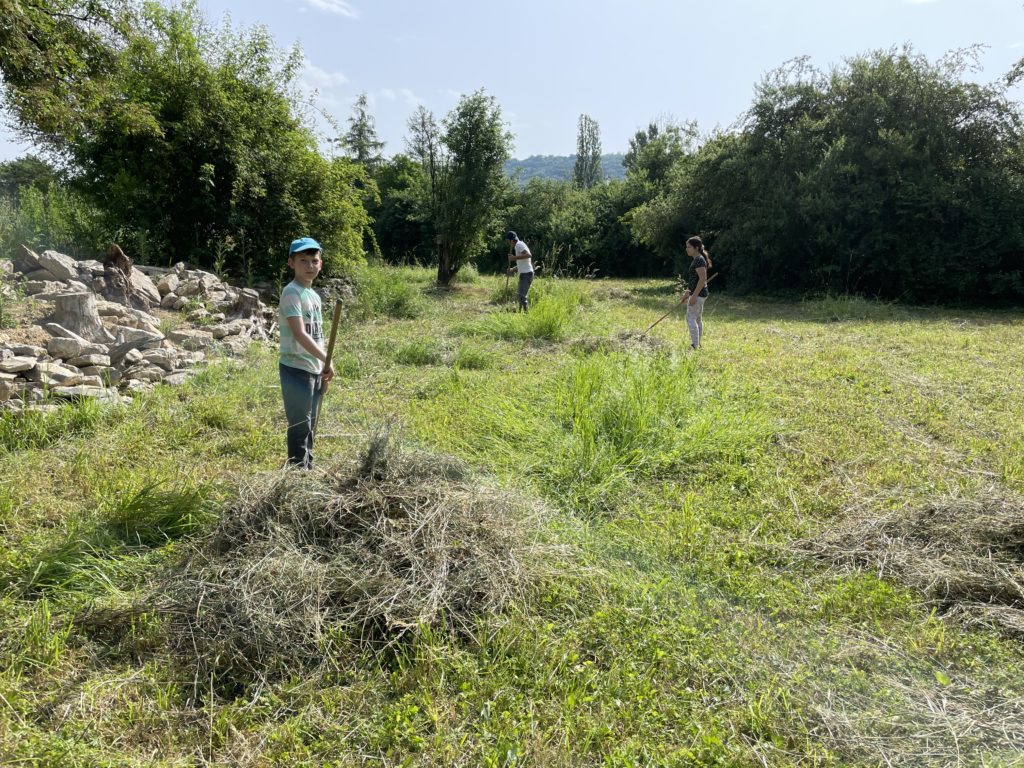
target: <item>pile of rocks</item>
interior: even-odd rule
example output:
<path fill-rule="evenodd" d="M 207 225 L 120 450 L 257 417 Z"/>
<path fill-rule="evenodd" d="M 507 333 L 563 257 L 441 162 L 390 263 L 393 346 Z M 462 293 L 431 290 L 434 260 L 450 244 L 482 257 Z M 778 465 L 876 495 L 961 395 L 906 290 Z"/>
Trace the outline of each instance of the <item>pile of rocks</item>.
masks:
<path fill-rule="evenodd" d="M 258 292 L 226 285 L 215 275 L 180 264 L 168 269 L 136 266 L 114 245 L 103 262 L 75 259 L 51 250 L 37 254 L 24 246 L 11 264 L 0 263 L 0 273 L 17 282 L 25 296 L 53 307 L 47 320 L 40 327 L 51 336 L 45 344 L 0 344 L 0 407 L 17 410 L 32 404 L 50 403 L 55 399 L 93 398 L 114 402 L 160 383 L 180 384 L 212 355 L 240 355 L 254 339 L 267 339 L 274 315 L 260 300 Z M 168 309 L 186 314 L 168 317 Z M 164 321 L 150 312 L 163 311 Z"/>

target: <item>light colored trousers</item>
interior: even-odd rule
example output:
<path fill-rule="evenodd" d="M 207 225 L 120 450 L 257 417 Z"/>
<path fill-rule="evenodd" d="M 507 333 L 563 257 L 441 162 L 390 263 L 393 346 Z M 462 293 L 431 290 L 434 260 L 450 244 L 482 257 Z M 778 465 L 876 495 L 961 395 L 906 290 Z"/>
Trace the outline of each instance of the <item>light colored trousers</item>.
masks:
<path fill-rule="evenodd" d="M 702 312 L 706 297 L 697 296 L 695 305 L 687 302 L 686 315 L 686 320 L 689 330 L 693 347 L 697 349 L 700 345 L 703 332 Z"/>

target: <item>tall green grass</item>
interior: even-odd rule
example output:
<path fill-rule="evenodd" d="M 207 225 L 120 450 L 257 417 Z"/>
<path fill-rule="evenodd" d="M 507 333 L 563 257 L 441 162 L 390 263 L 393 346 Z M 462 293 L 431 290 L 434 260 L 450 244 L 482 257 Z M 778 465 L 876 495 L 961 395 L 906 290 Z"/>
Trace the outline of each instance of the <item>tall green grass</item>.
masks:
<path fill-rule="evenodd" d="M 28 409 L 21 412 L 0 411 L 0 451 L 11 452 L 43 448 L 66 437 L 81 434 L 98 428 L 115 419 L 118 407 L 102 404 L 90 398 L 84 398 L 63 405 L 52 411 L 47 411 Z"/>
<path fill-rule="evenodd" d="M 528 313 L 493 313 L 479 321 L 472 327 L 475 332 L 504 340 L 533 340 L 560 341 L 566 337 L 580 308 L 591 303 L 590 298 L 580 288 L 565 281 L 548 280 L 540 282 L 529 292 L 530 308 Z"/>
<path fill-rule="evenodd" d="M 356 289 L 356 300 L 352 314 L 357 319 L 367 319 L 382 316 L 405 319 L 420 317 L 426 311 L 426 302 L 418 286 L 411 278 L 419 275 L 420 271 L 389 269 L 371 265 L 358 268 L 353 273 Z"/>
<path fill-rule="evenodd" d="M 593 355 L 578 362 L 569 372 L 559 393 L 556 413 L 566 435 L 562 445 L 555 449 L 548 482 L 553 492 L 563 497 L 570 506 L 586 510 L 609 508 L 632 483 L 667 475 L 705 471 L 719 463 L 745 457 L 773 433 L 771 425 L 762 415 L 745 411 L 741 404 L 730 403 L 721 393 L 709 389 L 700 374 L 695 357 L 663 355 L 636 357 L 620 354 Z"/>

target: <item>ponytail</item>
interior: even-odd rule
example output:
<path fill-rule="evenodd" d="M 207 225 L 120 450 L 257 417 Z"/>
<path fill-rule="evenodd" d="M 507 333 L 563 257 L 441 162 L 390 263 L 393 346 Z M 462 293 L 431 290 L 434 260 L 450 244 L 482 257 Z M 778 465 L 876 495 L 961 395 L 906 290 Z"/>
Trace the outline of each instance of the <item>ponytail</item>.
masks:
<path fill-rule="evenodd" d="M 705 248 L 700 236 L 694 236 L 687 239 L 686 243 L 694 247 L 705 260 L 709 270 L 712 266 L 712 261 L 709 253 Z"/>

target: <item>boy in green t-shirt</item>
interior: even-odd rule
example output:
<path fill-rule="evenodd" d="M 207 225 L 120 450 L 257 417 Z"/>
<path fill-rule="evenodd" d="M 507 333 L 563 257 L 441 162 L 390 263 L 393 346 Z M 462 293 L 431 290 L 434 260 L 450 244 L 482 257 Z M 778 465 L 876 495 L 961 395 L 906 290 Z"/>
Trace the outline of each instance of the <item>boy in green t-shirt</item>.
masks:
<path fill-rule="evenodd" d="M 333 378 L 334 371 L 327 359 L 323 344 L 324 337 L 321 299 L 311 286 L 322 267 L 320 245 L 308 236 L 293 241 L 289 248 L 288 266 L 293 270 L 294 278 L 282 291 L 279 304 L 280 350 L 279 370 L 287 424 L 288 464 L 309 469 L 313 466 L 313 439 L 322 387 Z"/>

